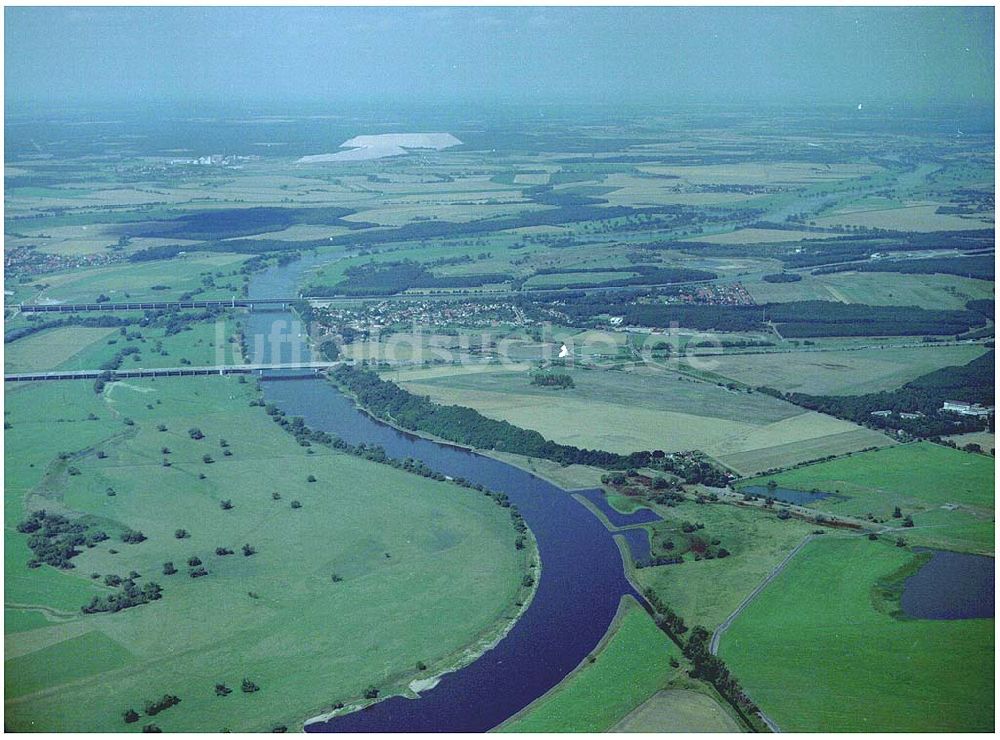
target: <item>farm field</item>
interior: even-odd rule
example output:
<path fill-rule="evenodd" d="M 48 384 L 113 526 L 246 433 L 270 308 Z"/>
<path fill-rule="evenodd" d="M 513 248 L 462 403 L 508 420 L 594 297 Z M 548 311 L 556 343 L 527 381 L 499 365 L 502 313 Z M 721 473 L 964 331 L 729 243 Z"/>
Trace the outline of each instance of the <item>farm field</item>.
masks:
<path fill-rule="evenodd" d="M 397 378 L 409 392 L 429 396 L 434 403 L 470 406 L 484 415 L 540 432 L 545 437 L 564 444 L 623 453 L 649 449 L 678 450 L 700 449 L 742 472 L 754 472 L 874 445 L 892 444 L 886 436 L 837 419 L 801 409 L 765 395 L 731 391 L 668 372 L 643 369 L 632 372 L 574 369 L 569 373 L 575 380 L 575 388 L 559 390 L 531 386 L 529 373 L 508 371 L 464 373 L 458 366 L 455 373 L 410 382 L 402 372 Z M 398 375 L 390 371 L 386 377 L 395 381 Z"/>
<path fill-rule="evenodd" d="M 5 371 L 12 373 L 52 369 L 69 362 L 89 346 L 106 340 L 119 330 L 115 328 L 60 327 L 33 334 L 11 343 L 5 345 L 4 360 Z"/>
<path fill-rule="evenodd" d="M 852 226 L 922 232 L 992 228 L 993 220 L 993 213 L 980 214 L 974 217 L 965 217 L 935 213 L 937 209 L 942 203 L 916 203 L 894 208 L 857 209 L 845 210 L 815 219 L 817 226 Z"/>
<path fill-rule="evenodd" d="M 681 674 L 669 665 L 670 657 L 681 658 L 680 651 L 658 627 L 633 598 L 626 596 L 604 643 L 593 655 L 594 663 L 585 663 L 556 687 L 498 728 L 502 732 L 525 733 L 580 732 L 604 732 L 667 684 L 670 679 Z"/>
<path fill-rule="evenodd" d="M 748 280 L 745 285 L 755 300 L 760 303 L 797 301 L 802 300 L 822 300 L 856 304 L 917 306 L 929 309 L 962 309 L 969 300 L 994 297 L 994 282 L 945 274 L 929 275 L 890 273 L 842 272 L 815 276 L 803 271 L 799 282 L 769 283 L 762 280 Z"/>
<path fill-rule="evenodd" d="M 763 244 L 789 242 L 796 242 L 805 239 L 824 239 L 824 232 L 803 231 L 778 229 L 745 228 L 734 231 L 689 238 L 690 241 L 713 244 Z M 837 236 L 829 233 L 828 237 Z"/>
<path fill-rule="evenodd" d="M 237 270 L 246 258 L 244 255 L 224 254 L 192 254 L 185 258 L 120 265 L 81 270 L 45 276 L 43 287 L 32 300 L 38 303 L 76 303 L 93 302 L 102 294 L 115 301 L 177 300 L 181 294 L 205 287 L 205 292 L 198 295 L 202 299 L 239 297 L 243 281 Z M 204 285 L 208 276 L 218 281 L 214 287 Z"/>
<path fill-rule="evenodd" d="M 990 454 L 991 450 L 995 450 L 995 433 L 991 432 L 973 432 L 965 434 L 955 435 L 944 438 L 957 443 L 961 448 L 971 443 L 979 444 L 985 454 Z"/>
<path fill-rule="evenodd" d="M 712 631 L 730 615 L 742 601 L 786 555 L 816 527 L 797 519 L 779 520 L 774 512 L 723 504 L 699 505 L 689 500 L 670 508 L 654 505 L 654 509 L 665 518 L 667 525 L 656 524 L 656 529 L 676 528 L 684 521 L 704 523 L 703 537 L 717 539 L 731 554 L 725 558 L 695 560 L 687 556 L 684 563 L 636 569 L 634 576 L 642 588 L 652 588 L 662 600 L 682 616 L 688 625 L 701 625 Z M 666 533 L 653 538 L 677 538 Z"/>
<path fill-rule="evenodd" d="M 683 689 L 672 689 L 658 692 L 609 730 L 615 733 L 729 733 L 744 732 L 743 728 L 727 714 L 720 704 L 704 693 Z"/>
<path fill-rule="evenodd" d="M 429 394 L 438 403 L 464 403 L 489 416 L 495 415 L 516 424 L 536 429 L 546 436 L 568 444 L 624 452 L 640 449 L 685 449 L 702 444 L 711 435 L 721 436 L 745 428 L 755 416 L 767 421 L 775 421 L 801 413 L 796 408 L 761 395 L 746 397 L 747 406 L 723 408 L 721 401 L 733 395 L 722 389 L 664 373 L 643 375 L 636 373 L 575 369 L 569 372 L 575 382 L 575 388 L 560 390 L 532 386 L 530 373 L 502 369 L 494 372 L 458 373 L 412 382 L 400 375 L 403 385 L 413 392 Z M 666 424 L 669 418 L 685 418 L 690 426 Z"/>
<path fill-rule="evenodd" d="M 899 506 L 904 516 L 912 515 L 915 527 L 899 531 L 910 543 L 989 553 L 993 553 L 994 479 L 994 463 L 991 458 L 925 442 L 915 442 L 807 466 L 754 480 L 751 484 L 763 485 L 765 481 L 773 480 L 781 487 L 807 491 L 814 489 L 846 496 L 847 500 L 831 498 L 813 502 L 812 508 L 836 514 L 863 516 L 870 514 L 898 528 L 902 521 L 892 518 L 893 508 Z"/>
<path fill-rule="evenodd" d="M 986 349 L 979 345 L 939 346 L 930 345 L 907 348 L 877 348 L 837 351 L 799 351 L 774 353 L 718 355 L 712 358 L 714 372 L 754 387 L 767 386 L 785 392 L 799 392 L 818 395 L 857 395 L 896 388 L 920 376 L 943 367 L 967 364 L 984 353 Z"/>
<path fill-rule="evenodd" d="M 863 538 L 829 538 L 812 541 L 739 617 L 721 641 L 720 654 L 758 704 L 786 731 L 839 732 L 971 732 L 992 730 L 994 721 L 994 620 L 899 620 L 873 608 L 871 589 L 878 582 L 912 560 L 913 554 L 884 542 L 873 543 Z"/>
<path fill-rule="evenodd" d="M 97 369 L 123 349 L 136 347 L 139 352 L 125 356 L 121 364 L 122 369 L 213 365 L 218 364 L 239 364 L 240 346 L 230 339 L 236 336 L 237 328 L 231 317 L 220 316 L 217 323 L 213 321 L 194 322 L 179 332 L 168 335 L 165 327 L 124 327 L 126 334 L 122 334 L 119 328 L 60 327 L 41 331 L 5 345 L 5 370 L 10 373 L 58 369 L 63 370 Z M 140 338 L 128 338 L 137 333 Z"/>
<path fill-rule="evenodd" d="M 367 685 L 377 685 L 383 696 L 403 690 L 422 660 L 430 673 L 449 667 L 504 626 L 516 611 L 527 554 L 516 550 L 508 513 L 481 495 L 319 447 L 303 448 L 250 401 L 254 385 L 226 377 L 118 381 L 97 396 L 87 383 L 45 383 L 6 388 L 5 603 L 12 628 L 5 637 L 5 721 L 9 729 L 125 731 L 152 721 L 165 731 L 292 729 L 336 701 L 358 701 Z M 29 569 L 28 537 L 13 530 L 28 512 L 40 508 L 93 522 L 112 537 L 72 559 L 73 570 Z M 163 586 L 162 599 L 116 613 L 82 614 L 80 608 L 94 596 L 112 593 L 103 576 L 134 572 Z M 121 712 L 167 693 L 178 695 L 183 703 L 152 718 L 124 725 Z M 188 558 L 198 556 L 209 573 L 203 578 L 189 578 Z M 146 541 L 123 545 L 119 535 L 126 527 L 143 531 Z M 261 687 L 255 694 L 238 691 L 245 676 Z M 430 619 L 412 620 L 412 609 L 398 610 L 399 598 Z M 236 689 L 230 697 L 215 696 L 216 682 Z M 172 576 L 162 573 L 166 560 L 180 571 Z M 244 542 L 257 550 L 249 557 L 239 553 Z M 236 552 L 230 556 L 212 554 L 222 545 Z M 196 426 L 205 437 L 195 441 L 187 431 Z"/>

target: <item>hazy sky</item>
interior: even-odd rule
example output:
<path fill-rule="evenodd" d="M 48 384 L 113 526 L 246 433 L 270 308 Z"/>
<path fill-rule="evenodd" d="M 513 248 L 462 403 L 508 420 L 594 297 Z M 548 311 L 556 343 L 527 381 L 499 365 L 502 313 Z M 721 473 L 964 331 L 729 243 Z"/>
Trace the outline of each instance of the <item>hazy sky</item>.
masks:
<path fill-rule="evenodd" d="M 5 91 L 9 104 L 32 99 L 70 102 L 211 100 L 249 102 L 280 100 L 362 100 L 374 102 L 522 102 L 641 103 L 762 101 L 783 102 L 953 103 L 979 100 L 992 103 L 994 92 L 994 8 L 567 8 L 115 8 L 5 8 Z"/>

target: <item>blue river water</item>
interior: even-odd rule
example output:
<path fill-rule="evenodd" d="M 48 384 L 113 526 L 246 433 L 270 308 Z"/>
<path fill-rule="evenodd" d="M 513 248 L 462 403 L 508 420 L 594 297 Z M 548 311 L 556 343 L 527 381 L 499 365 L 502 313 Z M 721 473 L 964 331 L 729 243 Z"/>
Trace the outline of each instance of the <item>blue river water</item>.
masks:
<path fill-rule="evenodd" d="M 663 520 L 658 514 L 647 508 L 640 508 L 628 513 L 622 513 L 611 506 L 601 489 L 588 489 L 576 492 L 595 505 L 608 519 L 613 526 L 621 527 L 654 522 Z"/>
<path fill-rule="evenodd" d="M 307 726 L 309 732 L 481 732 L 493 728 L 556 685 L 594 649 L 610 625 L 624 594 L 638 595 L 625 575 L 621 554 L 611 534 L 594 514 L 567 492 L 519 468 L 464 449 L 421 439 L 379 422 L 357 408 L 352 401 L 323 379 L 267 380 L 262 383 L 264 398 L 292 416 L 301 416 L 309 427 L 321 429 L 350 443 L 380 444 L 392 458 L 413 458 L 446 475 L 463 478 L 507 494 L 520 511 L 537 541 L 541 565 L 535 596 L 509 633 L 494 647 L 467 666 L 442 677 L 438 685 L 417 699 L 392 697 L 359 711 Z M 290 313 L 264 312 L 251 314 L 246 327 L 252 347 L 254 337 L 281 336 L 281 342 L 262 342 L 264 359 L 302 355 L 301 338 Z M 266 297 L 288 289 L 303 268 L 320 263 L 322 258 L 313 257 L 283 268 L 275 268 L 253 279 L 251 297 Z"/>

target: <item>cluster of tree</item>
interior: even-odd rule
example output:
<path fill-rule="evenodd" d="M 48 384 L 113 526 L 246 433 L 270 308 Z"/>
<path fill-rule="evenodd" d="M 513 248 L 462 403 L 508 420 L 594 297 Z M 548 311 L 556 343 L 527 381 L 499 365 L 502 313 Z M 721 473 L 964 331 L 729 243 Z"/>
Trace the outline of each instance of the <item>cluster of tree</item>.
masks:
<path fill-rule="evenodd" d="M 648 603 L 652 606 L 656 623 L 679 647 L 684 648 L 684 640 L 683 636 L 688 630 L 683 618 L 664 602 L 652 588 L 645 588 L 643 594 Z"/>
<path fill-rule="evenodd" d="M 682 555 L 674 555 L 672 556 L 652 556 L 646 560 L 638 561 L 635 562 L 635 568 L 640 569 L 650 567 L 681 564 L 685 561 Z"/>
<path fill-rule="evenodd" d="M 694 626 L 683 650 L 685 656 L 691 661 L 693 668 L 690 675 L 694 678 L 706 680 L 714 686 L 721 696 L 727 700 L 744 718 L 759 711 L 757 706 L 744 692 L 739 683 L 722 660 L 711 653 L 709 648 L 711 637 L 710 633 L 702 626 Z"/>
<path fill-rule="evenodd" d="M 948 274 L 968 277 L 991 281 L 995 279 L 995 257 L 991 256 L 942 257 L 902 260 L 882 260 L 825 267 L 813 270 L 812 274 L 819 275 L 850 270 L 861 272 L 889 272 L 907 274 Z"/>
<path fill-rule="evenodd" d="M 547 373 L 532 374 L 531 385 L 546 387 L 552 387 L 560 389 L 566 389 L 575 387 L 575 383 L 573 379 L 569 374 Z"/>
<path fill-rule="evenodd" d="M 162 598 L 162 589 L 156 582 L 148 582 L 140 588 L 132 578 L 123 580 L 120 592 L 110 594 L 93 596 L 89 603 L 81 608 L 83 614 L 89 614 L 105 612 L 116 612 L 151 602 Z"/>
<path fill-rule="evenodd" d="M 34 556 L 27 564 L 31 569 L 46 564 L 64 570 L 71 569 L 75 566 L 69 561 L 81 553 L 80 547 L 93 547 L 99 542 L 110 539 L 104 531 L 92 529 L 80 521 L 72 521 L 61 515 L 49 513 L 45 510 L 37 510 L 17 525 L 17 532 L 30 535 L 27 544 Z"/>
<path fill-rule="evenodd" d="M 435 289 L 480 287 L 489 284 L 508 282 L 513 278 L 510 274 L 494 273 L 473 275 L 435 276 L 425 265 L 409 260 L 391 262 L 369 263 L 350 267 L 345 270 L 345 279 L 332 286 L 309 286 L 304 291 L 311 296 L 354 295 L 391 295 L 413 288 Z"/>
<path fill-rule="evenodd" d="M 341 218 L 355 212 L 350 209 L 331 207 L 253 207 L 198 211 L 163 220 L 127 223 L 120 226 L 119 231 L 133 237 L 173 238 L 187 240 L 219 240 L 283 230 L 295 224 L 350 225 Z"/>
<path fill-rule="evenodd" d="M 728 349 L 765 347 L 777 346 L 775 342 L 767 340 L 738 340 L 723 339 L 715 341 L 700 341 L 690 345 L 695 348 L 709 348 L 720 347 Z"/>
<path fill-rule="evenodd" d="M 145 713 L 149 716 L 153 716 L 180 703 L 181 700 L 176 695 L 164 695 L 160 700 L 146 701 L 144 708 Z"/>
<path fill-rule="evenodd" d="M 137 544 L 143 542 L 148 538 L 140 531 L 129 528 L 123 531 L 120 536 L 121 541 L 127 544 Z"/>
<path fill-rule="evenodd" d="M 958 400 L 985 405 L 994 405 L 995 388 L 994 365 L 995 351 L 990 351 L 963 366 L 949 366 L 923 375 L 895 390 L 848 396 L 828 396 L 799 393 L 783 393 L 772 388 L 762 387 L 757 390 L 810 409 L 869 426 L 886 429 L 900 429 L 914 436 L 931 437 L 980 430 L 994 422 L 992 418 L 960 416 L 941 411 L 944 400 Z M 915 418 L 903 418 L 900 413 L 923 414 Z M 878 411 L 891 411 L 890 415 L 872 415 Z"/>
<path fill-rule="evenodd" d="M 110 371 L 119 369 L 126 358 L 131 355 L 138 355 L 140 352 L 140 347 L 133 345 L 125 347 L 117 352 L 114 356 L 100 365 L 100 369 L 104 371 Z"/>
<path fill-rule="evenodd" d="M 925 309 L 913 306 L 874 306 L 823 301 L 799 301 L 801 302 L 769 304 L 765 307 L 767 320 L 779 325 L 780 333 L 786 337 L 928 335 L 955 335 L 986 322 L 981 314 L 966 310 L 943 310 Z"/>
<path fill-rule="evenodd" d="M 654 285 L 714 280 L 719 276 L 715 272 L 691 268 L 663 267 L 652 265 L 634 265 L 626 268 L 543 268 L 536 271 L 533 275 L 552 275 L 586 273 L 627 273 L 626 277 L 619 278 L 591 280 L 582 280 L 565 284 L 560 286 L 569 289 L 582 289 L 592 287 L 620 287 Z M 539 286 L 535 289 L 544 289 L 544 286 Z M 639 273 L 634 275 L 629 273 Z"/>
<path fill-rule="evenodd" d="M 874 306 L 826 301 L 803 301 L 768 304 L 761 306 L 663 303 L 661 297 L 668 294 L 661 290 L 644 291 L 618 291 L 597 296 L 584 293 L 565 293 L 550 301 L 522 298 L 518 303 L 535 318 L 550 319 L 552 310 L 564 316 L 571 325 L 596 326 L 608 315 L 621 316 L 624 324 L 664 328 L 676 325 L 694 329 L 741 332 L 765 329 L 765 321 L 777 324 L 782 335 L 789 337 L 835 336 L 956 335 L 986 323 L 986 319 L 980 312 L 967 310 L 936 310 L 902 306 Z"/>
<path fill-rule="evenodd" d="M 783 273 L 765 274 L 767 275 L 762 276 L 762 280 L 769 283 L 782 283 L 797 282 L 802 280 L 802 276 L 796 273 L 781 272 Z"/>

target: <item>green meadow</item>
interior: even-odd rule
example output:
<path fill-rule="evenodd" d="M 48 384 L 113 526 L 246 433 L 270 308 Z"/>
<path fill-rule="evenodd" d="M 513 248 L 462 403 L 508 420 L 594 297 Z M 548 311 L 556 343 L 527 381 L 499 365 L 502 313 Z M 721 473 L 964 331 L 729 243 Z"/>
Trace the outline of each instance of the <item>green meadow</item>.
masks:
<path fill-rule="evenodd" d="M 672 507 L 653 506 L 667 521 L 650 526 L 654 554 L 670 555 L 661 545 L 665 541 L 684 542 L 680 530 L 683 522 L 702 523 L 705 527 L 696 534 L 707 541 L 719 540 L 720 546 L 732 553 L 725 558 L 695 560 L 691 553 L 686 554 L 684 563 L 638 569 L 633 576 L 643 588 L 651 588 L 690 625 L 699 624 L 711 630 L 720 624 L 764 578 L 815 527 L 796 519 L 778 520 L 775 513 L 753 508 L 742 508 L 726 504 L 699 504 L 687 501 Z"/>
<path fill-rule="evenodd" d="M 215 321 L 192 322 L 179 332 L 169 335 L 165 327 L 140 327 L 136 325 L 120 328 L 93 328 L 69 326 L 43 330 L 5 345 L 4 370 L 12 373 L 50 370 L 73 370 L 98 369 L 122 350 L 133 347 L 139 351 L 125 356 L 121 365 L 121 369 L 215 365 L 221 361 L 226 364 L 239 364 L 239 346 L 235 339 L 238 329 L 231 316 L 221 316 Z"/>
<path fill-rule="evenodd" d="M 909 543 L 988 553 L 993 553 L 995 500 L 994 487 L 995 472 L 993 459 L 927 442 L 917 442 L 853 455 L 752 480 L 748 484 L 763 485 L 772 480 L 780 487 L 809 491 L 814 489 L 846 496 L 846 500 L 830 498 L 812 503 L 813 509 L 863 518 L 869 514 L 891 526 L 901 527 L 901 519 L 892 517 L 895 507 L 899 507 L 903 516 L 912 516 L 915 527 L 899 530 Z"/>
<path fill-rule="evenodd" d="M 133 380 L 109 384 L 99 396 L 89 383 L 55 382 L 6 387 L 5 480 L 5 725 L 13 731 L 135 731 L 152 722 L 165 731 L 267 731 L 280 725 L 297 730 L 303 720 L 340 703 L 360 702 L 369 685 L 384 695 L 404 691 L 408 682 L 466 661 L 516 615 L 515 601 L 526 598 L 520 581 L 534 553 L 516 550 L 509 515 L 486 496 L 317 446 L 302 448 L 258 406 L 254 386 L 231 377 Z M 111 537 L 71 559 L 73 569 L 29 568 L 28 536 L 14 530 L 27 513 L 41 508 L 96 525 Z M 117 590 L 104 585 L 106 575 L 128 576 L 134 570 L 137 585 L 152 581 L 163 586 L 162 599 L 113 613 L 83 614 L 80 609 L 93 597 Z M 166 694 L 180 696 L 181 704 L 132 724 L 123 723 L 122 713 Z M 127 545 L 120 536 L 126 527 L 143 532 L 146 541 Z M 190 577 L 194 556 L 208 572 L 204 577 Z M 256 693 L 239 690 L 244 677 L 260 687 Z M 216 696 L 216 683 L 234 689 L 228 696 Z M 204 436 L 194 440 L 188 431 L 197 427 Z M 179 572 L 165 575 L 168 560 Z M 242 555 L 244 543 L 257 552 Z"/>
<path fill-rule="evenodd" d="M 679 669 L 670 667 L 669 658 L 681 659 L 680 651 L 631 597 L 623 597 L 622 605 L 603 645 L 580 667 L 556 687 L 499 727 L 502 732 L 528 733 L 577 732 L 604 732 L 667 684 L 670 679 L 681 674 Z"/>
<path fill-rule="evenodd" d="M 994 728 L 994 620 L 932 620 L 898 619 L 874 608 L 872 591 L 875 584 L 915 558 L 909 551 L 863 538 L 827 538 L 812 541 L 742 614 L 721 640 L 720 654 L 756 702 L 785 732 L 985 732 Z"/>

